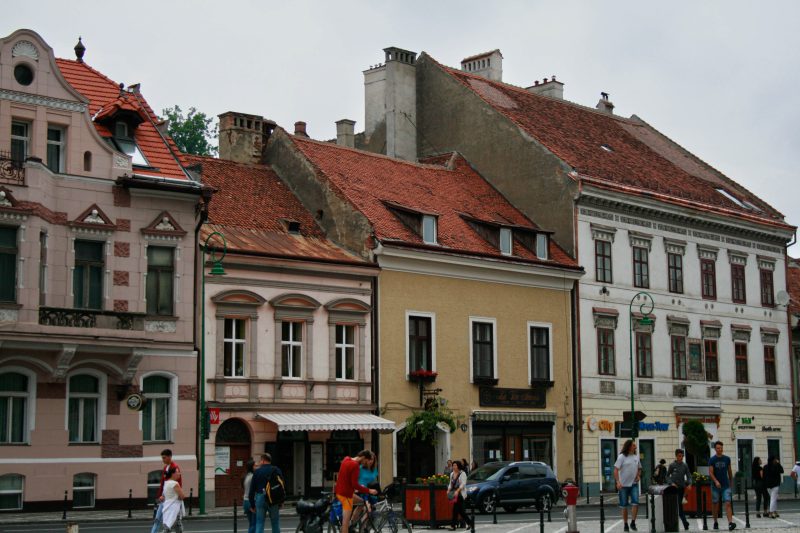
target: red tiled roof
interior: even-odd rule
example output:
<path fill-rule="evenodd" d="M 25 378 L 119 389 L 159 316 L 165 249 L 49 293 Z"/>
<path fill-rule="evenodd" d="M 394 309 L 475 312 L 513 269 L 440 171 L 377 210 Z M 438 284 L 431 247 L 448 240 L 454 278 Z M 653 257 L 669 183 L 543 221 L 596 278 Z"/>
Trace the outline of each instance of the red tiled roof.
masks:
<path fill-rule="evenodd" d="M 204 240 L 212 231 L 221 231 L 224 235 L 229 249 L 247 253 L 262 254 L 279 257 L 366 264 L 363 260 L 339 247 L 327 239 L 311 215 L 271 168 L 265 165 L 245 164 L 208 157 L 184 155 L 188 165 L 201 164 L 203 183 L 218 189 L 209 205 L 209 222 L 202 227 L 201 236 Z M 293 221 L 301 224 L 298 234 L 290 234 L 284 221 Z"/>
<path fill-rule="evenodd" d="M 171 138 L 163 138 L 154 125 L 159 119 L 141 94 L 126 91 L 120 99 L 120 85 L 86 64 L 72 60 L 56 59 L 57 64 L 63 76 L 71 86 L 89 100 L 89 113 L 92 117 L 107 106 L 119 105 L 131 110 L 137 110 L 145 121 L 136 128 L 135 139 L 141 151 L 150 165 L 158 171 L 144 171 L 144 173 L 178 179 L 188 179 L 181 167 L 181 155 Z M 94 121 L 95 127 L 101 136 L 110 138 L 111 132 L 104 125 Z"/>
<path fill-rule="evenodd" d="M 791 298 L 788 308 L 790 313 L 795 314 L 800 314 L 800 259 L 789 258 L 787 268 L 787 290 Z"/>
<path fill-rule="evenodd" d="M 637 117 L 627 119 L 558 99 L 535 94 L 522 88 L 491 80 L 441 65 L 431 58 L 432 62 L 522 129 L 562 160 L 574 168 L 585 181 L 609 188 L 624 187 L 627 193 L 655 195 L 665 201 L 682 204 L 692 203 L 696 208 L 708 209 L 769 224 L 790 227 L 783 220 L 783 215 L 750 192 L 678 145 Z M 736 197 L 757 207 L 761 212 L 743 207 L 718 192 L 721 187 Z"/>
<path fill-rule="evenodd" d="M 440 164 L 413 163 L 380 155 L 295 136 L 289 136 L 300 151 L 316 168 L 321 179 L 327 180 L 340 195 L 345 198 L 371 222 L 378 239 L 387 243 L 476 255 L 490 256 L 504 260 L 516 260 L 579 268 L 575 262 L 551 240 L 549 261 L 538 260 L 533 252 L 515 242 L 513 256 L 503 256 L 497 248 L 479 235 L 465 219 L 469 218 L 490 223 L 538 230 L 537 226 L 513 206 L 459 155 L 450 154 L 446 157 L 452 170 Z M 393 213 L 392 208 L 399 206 L 417 212 L 437 215 L 437 246 L 428 245 Z M 442 156 L 427 161 L 443 161 Z"/>

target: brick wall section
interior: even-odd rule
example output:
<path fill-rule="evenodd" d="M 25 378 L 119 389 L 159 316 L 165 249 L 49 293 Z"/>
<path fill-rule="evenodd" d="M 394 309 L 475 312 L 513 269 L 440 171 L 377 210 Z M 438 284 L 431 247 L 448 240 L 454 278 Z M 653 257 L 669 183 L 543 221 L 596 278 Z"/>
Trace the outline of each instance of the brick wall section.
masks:
<path fill-rule="evenodd" d="M 121 219 L 119 218 L 116 220 L 117 230 L 123 232 L 129 232 L 131 228 L 131 221 L 128 219 Z"/>
<path fill-rule="evenodd" d="M 197 391 L 197 385 L 179 385 L 178 390 L 178 399 L 183 400 L 196 401 L 198 396 Z"/>
<path fill-rule="evenodd" d="M 114 241 L 114 257 L 130 257 L 130 242 L 124 242 Z"/>
<path fill-rule="evenodd" d="M 119 430 L 105 430 L 102 432 L 101 449 L 101 458 L 108 458 L 143 457 L 143 445 L 123 445 L 119 444 Z"/>
<path fill-rule="evenodd" d="M 43 383 L 39 382 L 36 387 L 36 397 L 40 399 L 64 399 L 66 396 L 66 383 Z"/>
<path fill-rule="evenodd" d="M 103 446 L 108 445 L 119 445 L 119 430 L 103 430 L 101 436 L 101 443 Z"/>
<path fill-rule="evenodd" d="M 114 311 L 117 312 L 128 312 L 128 300 L 114 300 Z"/>
<path fill-rule="evenodd" d="M 127 189 L 117 186 L 112 187 L 113 201 L 114 206 L 121 207 L 130 207 L 131 203 L 131 197 L 129 192 Z"/>
<path fill-rule="evenodd" d="M 121 271 L 115 270 L 113 274 L 113 285 L 118 286 L 129 286 L 129 280 L 130 274 L 126 271 Z"/>

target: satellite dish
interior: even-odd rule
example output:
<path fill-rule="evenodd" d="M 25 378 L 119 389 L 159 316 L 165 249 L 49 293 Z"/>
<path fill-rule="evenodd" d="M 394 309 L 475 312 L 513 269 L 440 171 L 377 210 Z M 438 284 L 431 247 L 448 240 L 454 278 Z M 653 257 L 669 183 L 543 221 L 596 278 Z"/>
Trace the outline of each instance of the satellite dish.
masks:
<path fill-rule="evenodd" d="M 786 291 L 782 290 L 777 292 L 776 297 L 776 303 L 779 305 L 785 305 L 789 303 L 790 299 L 791 299 L 789 294 Z"/>

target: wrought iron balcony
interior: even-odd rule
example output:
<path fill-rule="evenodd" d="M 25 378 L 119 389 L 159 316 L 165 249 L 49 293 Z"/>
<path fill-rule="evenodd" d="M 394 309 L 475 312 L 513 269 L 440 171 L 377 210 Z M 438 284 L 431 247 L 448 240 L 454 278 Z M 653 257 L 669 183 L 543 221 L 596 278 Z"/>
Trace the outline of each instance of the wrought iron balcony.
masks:
<path fill-rule="evenodd" d="M 39 307 L 39 325 L 84 328 L 97 328 L 139 331 L 144 330 L 144 323 L 145 313 L 118 312 L 101 310 L 43 307 Z"/>
<path fill-rule="evenodd" d="M 19 185 L 25 185 L 25 173 L 24 162 L 14 159 L 9 152 L 4 152 L 0 151 L 0 183 Z"/>

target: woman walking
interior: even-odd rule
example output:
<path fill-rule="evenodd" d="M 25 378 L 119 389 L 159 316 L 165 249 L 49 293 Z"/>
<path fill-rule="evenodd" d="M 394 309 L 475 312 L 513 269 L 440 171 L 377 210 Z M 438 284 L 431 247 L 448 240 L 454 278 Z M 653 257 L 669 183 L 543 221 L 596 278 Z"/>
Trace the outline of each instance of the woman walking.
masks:
<path fill-rule="evenodd" d="M 183 500 L 185 496 L 179 483 L 172 478 L 176 471 L 174 468 L 169 468 L 166 472 L 163 493 L 164 500 L 162 506 L 162 522 L 164 531 L 169 532 L 173 531 L 182 532 L 182 527 L 181 519 L 185 514 Z"/>
<path fill-rule="evenodd" d="M 251 509 L 254 507 L 254 502 L 250 502 L 248 498 L 250 486 L 253 475 L 255 462 L 251 457 L 246 464 L 246 473 L 242 480 L 242 484 L 244 492 L 243 503 L 244 513 L 248 522 L 248 533 L 255 533 L 255 516 Z"/>
<path fill-rule="evenodd" d="M 464 502 L 466 495 L 466 483 L 467 477 L 462 462 L 455 460 L 452 466 L 453 467 L 450 479 L 449 491 L 453 491 L 453 512 L 451 522 L 451 530 L 455 530 L 458 523 L 459 516 L 466 523 L 468 527 L 471 527 L 471 522 L 464 508 Z"/>
<path fill-rule="evenodd" d="M 777 509 L 778 494 L 784 470 L 777 456 L 770 456 L 768 462 L 764 470 L 764 476 L 765 486 L 770 495 L 769 518 L 778 518 L 779 516 Z"/>
<path fill-rule="evenodd" d="M 766 518 L 768 514 L 768 508 L 769 496 L 764 483 L 764 471 L 760 457 L 756 456 L 753 461 L 751 468 L 752 484 L 755 494 L 756 500 L 755 509 L 757 518 L 761 518 L 762 500 L 763 502 L 763 513 Z"/>

